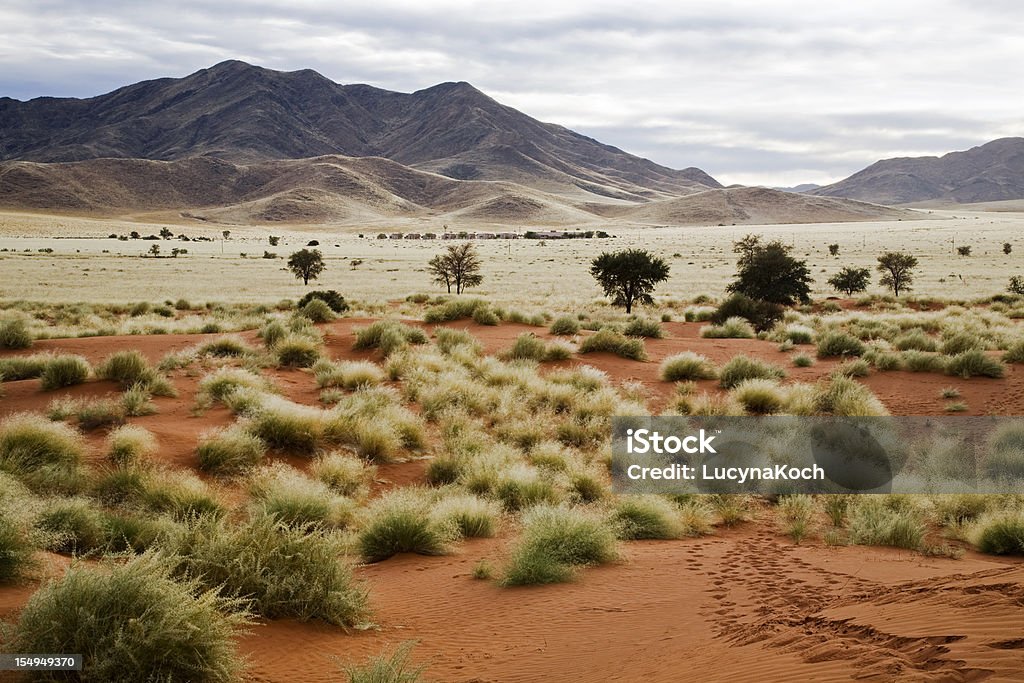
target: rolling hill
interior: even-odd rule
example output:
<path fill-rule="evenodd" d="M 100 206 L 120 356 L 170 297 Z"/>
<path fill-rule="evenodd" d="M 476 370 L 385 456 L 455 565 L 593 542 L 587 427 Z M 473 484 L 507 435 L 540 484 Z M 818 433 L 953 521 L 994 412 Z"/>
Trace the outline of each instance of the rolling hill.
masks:
<path fill-rule="evenodd" d="M 841 181 L 810 191 L 813 195 L 848 198 L 888 205 L 930 202 L 941 203 L 972 203 L 1002 201 L 1024 198 L 1024 138 L 1002 138 L 965 151 L 954 152 L 938 157 L 910 157 L 881 160 Z"/>

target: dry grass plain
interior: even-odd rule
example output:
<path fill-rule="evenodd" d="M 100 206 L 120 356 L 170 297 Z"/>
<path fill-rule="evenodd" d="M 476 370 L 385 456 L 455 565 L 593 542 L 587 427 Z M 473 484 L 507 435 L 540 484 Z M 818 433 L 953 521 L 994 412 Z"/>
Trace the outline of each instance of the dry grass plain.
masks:
<path fill-rule="evenodd" d="M 1024 411 L 1024 336 L 1020 303 L 918 310 L 890 305 L 795 311 L 767 338 L 705 338 L 701 322 L 682 322 L 697 294 L 720 298 L 733 270 L 732 240 L 751 232 L 785 240 L 812 263 L 821 298 L 824 279 L 842 265 L 872 266 L 879 251 L 905 249 L 922 260 L 915 295 L 968 300 L 1002 292 L 1024 250 L 1004 256 L 1002 242 L 1014 243 L 1022 214 L 937 214 L 916 222 L 644 229 L 625 227 L 610 240 L 479 242 L 486 283 L 472 294 L 507 309 L 581 315 L 587 323 L 623 325 L 626 317 L 604 305 L 587 271 L 590 258 L 604 250 L 640 245 L 671 260 L 674 274 L 647 315 L 669 314 L 660 338 L 643 339 L 644 361 L 580 349 L 595 332 L 586 328 L 558 338 L 546 326 L 510 321 L 484 326 L 466 318 L 427 325 L 428 305 L 401 301 L 412 292 L 435 292 L 422 268 L 445 243 L 389 242 L 318 232 L 233 228 L 228 242 L 157 242 L 191 251 L 176 259 L 139 258 L 153 242 L 106 240 L 109 232 L 157 232 L 162 225 L 4 214 L 0 258 L 0 298 L 48 302 L 192 302 L 137 318 L 168 333 L 74 337 L 93 323 L 55 322 L 59 306 L 29 305 L 15 315 L 40 314 L 29 327 L 40 336 L 29 349 L 0 350 L 0 367 L 23 373 L 0 383 L 0 537 L 17 567 L 19 533 L 30 539 L 35 565 L 0 577 L 0 621 L 17 623 L 39 590 L 69 574 L 93 571 L 104 553 L 147 576 L 135 553 L 160 550 L 174 558 L 170 581 L 188 575 L 250 606 L 251 624 L 221 639 L 243 662 L 241 681 L 345 681 L 344 668 L 416 640 L 411 658 L 430 681 L 674 681 L 694 676 L 707 681 L 1021 681 L 1024 565 L 1019 554 L 995 552 L 983 535 L 995 524 L 1024 525 L 1024 497 L 890 496 L 861 499 L 717 497 L 632 502 L 612 494 L 607 474 L 610 415 L 697 410 L 743 411 L 743 388 L 726 389 L 712 377 L 681 385 L 662 379 L 661 362 L 684 351 L 699 354 L 718 371 L 738 354 L 785 369 L 785 377 L 767 388 L 779 412 L 815 411 L 842 385 L 851 412 L 941 416 L 956 401 L 968 415 L 1018 415 Z M 329 264 L 316 288 L 335 289 L 359 303 L 348 315 L 314 325 L 303 312 L 274 307 L 307 291 L 262 250 L 286 254 L 317 238 Z M 837 331 L 865 338 L 863 373 L 847 379 L 843 359 L 815 352 L 822 337 Z M 964 376 L 944 371 L 963 343 L 962 332 L 973 339 L 972 354 L 996 364 L 1000 377 Z M 29 412 L 31 427 L 67 440 L 44 456 L 12 446 Z M 535 348 L 537 339 L 557 360 L 509 359 L 512 348 Z M 206 301 L 266 303 L 234 314 L 200 307 Z M 940 350 L 903 355 L 895 347 L 908 334 Z M 230 680 L 233 663 L 219 676 L 168 671 L 171 680 Z M 238 333 L 184 333 L 205 321 Z M 141 353 L 142 365 L 109 360 L 126 349 Z M 219 229 L 173 226 L 174 231 L 220 237 Z M 974 249 L 970 258 L 950 255 L 953 239 Z M 47 371 L 53 360 L 38 353 L 81 357 Z M 206 625 L 224 623 L 197 609 L 189 617 Z M 126 309 L 111 327 L 134 324 Z M 829 243 L 840 243 L 841 258 L 827 257 Z M 276 249 L 265 243 L 269 233 L 284 236 Z"/>
<path fill-rule="evenodd" d="M 424 269 L 429 258 L 444 249 L 444 241 L 373 240 L 378 231 L 443 232 L 443 226 L 413 222 L 369 229 L 362 240 L 352 228 L 335 234 L 325 225 L 284 229 L 229 226 L 231 238 L 224 243 L 220 226 L 138 222 L 0 212 L 0 249 L 12 250 L 0 253 L 0 296 L 27 300 L 116 302 L 186 297 L 200 301 L 270 301 L 301 296 L 305 289 L 285 270 L 283 260 L 262 260 L 264 250 L 285 257 L 311 239 L 318 239 L 328 267 L 315 286 L 344 292 L 347 297 L 366 302 L 398 299 L 414 292 L 435 291 Z M 657 290 L 661 298 L 690 299 L 702 294 L 718 298 L 735 271 L 731 242 L 750 232 L 791 244 L 799 257 L 807 259 L 815 278 L 814 297 L 833 295 L 824 280 L 845 264 L 874 268 L 878 253 L 890 250 L 909 251 L 920 259 L 915 295 L 966 300 L 1003 291 L 1009 276 L 1024 270 L 1016 265 L 1024 256 L 1024 241 L 1009 257 L 1001 252 L 1004 241 L 1016 245 L 1024 219 L 1022 212 L 971 213 L 934 210 L 927 219 L 911 221 L 755 226 L 622 227 L 608 240 L 478 240 L 485 281 L 474 293 L 500 303 L 522 306 L 575 306 L 592 302 L 601 295 L 588 271 L 590 259 L 605 250 L 644 247 L 670 261 L 671 279 Z M 108 234 L 154 234 L 167 225 L 174 233 L 215 238 L 215 242 L 158 241 L 165 255 L 174 247 L 186 247 L 190 254 L 176 258 L 140 258 L 154 242 L 109 240 Z M 954 246 L 971 245 L 972 257 L 955 256 Z M 278 248 L 268 246 L 267 235 L 283 236 Z M 828 244 L 839 243 L 840 257 L 828 256 Z M 48 255 L 36 252 L 42 247 L 55 250 Z M 868 292 L 883 293 L 875 284 Z"/>

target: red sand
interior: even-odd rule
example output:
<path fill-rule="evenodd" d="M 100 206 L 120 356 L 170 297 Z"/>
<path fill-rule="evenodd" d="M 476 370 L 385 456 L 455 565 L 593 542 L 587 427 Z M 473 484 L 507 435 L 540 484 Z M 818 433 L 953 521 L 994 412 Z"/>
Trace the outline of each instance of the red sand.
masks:
<path fill-rule="evenodd" d="M 447 557 L 401 556 L 356 570 L 369 587 L 375 628 L 351 633 L 325 624 L 282 620 L 261 623 L 238 640 L 249 662 L 248 679 L 255 681 L 342 681 L 339 662 L 357 662 L 407 640 L 418 640 L 413 659 L 426 666 L 425 678 L 436 681 L 851 681 L 1024 681 L 1024 563 L 969 553 L 962 559 L 933 558 L 894 549 L 824 546 L 814 542 L 798 546 L 775 532 L 770 520 L 762 519 L 698 540 L 626 543 L 621 563 L 583 571 L 575 583 L 508 590 L 471 577 L 480 558 L 500 567 L 507 538 L 469 541 Z M 697 324 L 669 323 L 667 339 L 647 341 L 650 360 L 643 364 L 604 354 L 588 354 L 559 365 L 585 363 L 606 371 L 616 381 L 641 381 L 650 392 L 652 410 L 659 410 L 674 389 L 657 378 L 662 358 L 686 350 L 700 352 L 718 364 L 741 352 L 785 366 L 790 381 L 813 381 L 827 374 L 836 361 L 820 361 L 810 368 L 796 369 L 773 342 L 700 339 Z M 1019 414 L 1024 406 L 1024 373 L 1011 368 L 1004 380 L 964 379 L 902 372 L 874 373 L 865 381 L 893 414 L 943 414 L 942 387 L 957 386 L 971 414 Z M 157 399 L 159 414 L 131 420 L 155 432 L 161 445 L 160 458 L 171 467 L 193 467 L 197 434 L 232 420 L 225 409 L 212 409 L 198 417 L 191 413 L 197 381 L 176 372 L 177 399 Z M 139 348 L 152 360 L 218 335 L 163 335 L 40 341 L 33 349 L 80 353 L 95 363 L 116 349 Z M 0 414 L 42 409 L 57 395 L 96 395 L 114 392 L 115 386 L 100 381 L 58 392 L 41 392 L 35 380 L 5 383 Z M 448 326 L 470 329 L 490 354 L 508 348 L 523 331 L 549 337 L 544 329 L 519 325 L 481 326 L 461 321 Z M 351 351 L 351 327 L 371 321 L 346 319 L 324 326 L 328 354 L 340 358 L 372 358 L 374 354 Z M 272 371 L 271 375 L 286 397 L 315 405 L 318 395 L 309 372 Z M 424 460 L 378 468 L 378 489 L 422 482 Z M 0 619 L 12 622 L 36 585 L 0 587 Z M 47 555 L 46 574 L 58 575 L 67 564 L 66 558 Z M 103 433 L 88 436 L 98 450 Z M 701 382 L 702 390 L 715 391 L 714 382 Z"/>

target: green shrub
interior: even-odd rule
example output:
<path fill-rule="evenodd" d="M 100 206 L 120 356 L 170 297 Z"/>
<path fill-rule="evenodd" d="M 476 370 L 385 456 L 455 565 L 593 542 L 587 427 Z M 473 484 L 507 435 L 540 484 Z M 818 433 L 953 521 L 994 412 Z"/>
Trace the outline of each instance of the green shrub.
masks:
<path fill-rule="evenodd" d="M 748 379 L 781 379 L 785 377 L 785 371 L 774 365 L 742 355 L 738 355 L 729 360 L 719 371 L 719 381 L 722 388 L 730 389 Z"/>
<path fill-rule="evenodd" d="M 271 349 L 280 341 L 288 335 L 288 331 L 284 324 L 278 320 L 271 320 L 260 329 L 258 335 L 263 341 L 266 348 Z"/>
<path fill-rule="evenodd" d="M 80 402 L 76 413 L 79 427 L 84 430 L 89 430 L 121 424 L 125 421 L 126 416 L 125 411 L 120 402 L 112 399 L 92 399 Z"/>
<path fill-rule="evenodd" d="M 308 319 L 314 323 L 324 323 L 332 321 L 337 317 L 329 305 L 321 299 L 312 299 L 299 308 L 299 314 Z"/>
<path fill-rule="evenodd" d="M 739 316 L 726 319 L 722 324 L 705 326 L 700 329 L 700 337 L 713 339 L 724 338 L 749 339 L 755 338 L 755 330 L 748 321 Z"/>
<path fill-rule="evenodd" d="M 0 320 L 0 348 L 7 349 L 22 349 L 29 348 L 33 342 L 33 336 L 22 319 L 18 318 L 12 318 L 8 319 Z"/>
<path fill-rule="evenodd" d="M 972 531 L 972 541 L 981 552 L 999 555 L 1024 555 L 1024 514 L 1020 510 L 1013 512 L 1006 512 L 982 519 L 977 523 Z"/>
<path fill-rule="evenodd" d="M 631 337 L 641 337 L 659 339 L 664 337 L 664 332 L 659 323 L 655 320 L 635 318 L 626 324 L 623 330 L 624 334 Z"/>
<path fill-rule="evenodd" d="M 322 482 L 307 477 L 299 471 L 280 462 L 252 474 L 249 489 L 254 501 L 264 513 L 293 527 L 297 526 L 320 525 L 328 527 L 340 527 L 350 523 L 355 508 L 350 500 L 337 494 Z"/>
<path fill-rule="evenodd" d="M 480 299 L 454 299 L 428 309 L 424 315 L 424 321 L 431 324 L 446 322 L 462 319 L 471 318 L 478 307 L 487 307 L 487 302 Z"/>
<path fill-rule="evenodd" d="M 610 526 L 597 517 L 575 508 L 536 506 L 524 514 L 522 534 L 511 555 L 502 583 L 507 586 L 553 583 L 570 580 L 575 567 L 612 562 L 618 557 L 615 534 Z"/>
<path fill-rule="evenodd" d="M 321 456 L 310 466 L 310 473 L 314 478 L 330 487 L 333 491 L 341 495 L 355 498 L 364 495 L 368 490 L 373 481 L 377 468 L 352 455 L 341 452 L 331 452 Z"/>
<path fill-rule="evenodd" d="M 225 615 L 224 609 L 232 603 L 202 589 L 197 579 L 172 579 L 167 562 L 159 555 L 145 555 L 126 563 L 97 567 L 73 564 L 61 579 L 43 586 L 31 597 L 21 613 L 11 647 L 18 652 L 83 654 L 83 669 L 74 679 L 84 681 L 234 681 L 242 666 L 234 651 L 234 628 L 245 623 L 245 614 Z"/>
<path fill-rule="evenodd" d="M 36 565 L 33 557 L 36 549 L 29 532 L 25 525 L 6 510 L 0 507 L 0 585 L 15 582 L 25 578 Z"/>
<path fill-rule="evenodd" d="M 616 529 L 618 538 L 626 540 L 651 539 L 670 539 L 679 538 L 683 533 L 679 509 L 666 498 L 652 495 L 621 497 L 616 503 L 611 515 L 611 522 Z"/>
<path fill-rule="evenodd" d="M 763 331 L 771 329 L 778 320 L 782 319 L 785 310 L 781 305 L 751 298 L 745 295 L 736 293 L 732 295 L 720 304 L 711 316 L 710 320 L 717 324 L 722 324 L 731 318 L 738 317 L 749 321 L 757 331 Z"/>
<path fill-rule="evenodd" d="M 513 345 L 508 351 L 503 354 L 505 358 L 512 359 L 526 359 L 535 360 L 539 362 L 545 360 L 547 353 L 547 347 L 543 340 L 530 333 L 525 333 L 518 335 Z"/>
<path fill-rule="evenodd" d="M 946 374 L 967 378 L 975 376 L 981 376 L 993 378 L 1002 378 L 1005 373 L 1005 366 L 1000 360 L 990 357 L 983 351 L 979 349 L 974 349 L 959 353 L 949 358 L 945 365 Z"/>
<path fill-rule="evenodd" d="M 715 368 L 705 356 L 693 352 L 687 351 L 666 358 L 662 363 L 660 369 L 661 380 L 673 382 L 712 379 L 718 376 Z"/>
<path fill-rule="evenodd" d="M 409 662 L 411 651 L 416 641 L 408 641 L 399 646 L 391 656 L 385 654 L 372 658 L 363 665 L 353 666 L 346 666 L 344 670 L 348 678 L 349 683 L 416 683 L 420 681 L 424 667 L 412 667 Z"/>
<path fill-rule="evenodd" d="M 460 348 L 469 349 L 473 355 L 477 355 L 482 352 L 483 348 L 479 341 L 466 330 L 457 330 L 450 328 L 439 327 L 434 329 L 435 342 L 439 351 L 445 354 L 451 354 L 455 349 Z"/>
<path fill-rule="evenodd" d="M 842 356 L 860 356 L 865 352 L 866 348 L 862 342 L 851 335 L 837 331 L 829 331 L 820 335 L 817 344 L 817 354 L 819 358 Z"/>
<path fill-rule="evenodd" d="M 429 505 L 425 495 L 413 490 L 396 490 L 375 501 L 368 510 L 367 520 L 358 537 L 360 553 L 367 562 L 379 562 L 400 553 L 415 553 L 425 555 L 439 555 L 447 553 L 453 531 L 438 524 L 430 515 Z"/>
<path fill-rule="evenodd" d="M 366 349 L 379 349 L 385 356 L 389 356 L 395 352 L 403 349 L 410 344 L 416 345 L 426 343 L 427 339 L 422 330 L 391 320 L 381 320 L 373 323 L 367 327 L 354 330 L 356 340 L 353 348 L 357 350 Z"/>
<path fill-rule="evenodd" d="M 895 348 L 901 351 L 913 350 L 924 352 L 932 352 L 936 351 L 938 347 L 937 342 L 920 328 L 914 328 L 907 331 L 893 340 L 893 344 Z"/>
<path fill-rule="evenodd" d="M 794 344 L 812 344 L 814 341 L 814 330 L 803 325 L 795 324 L 787 326 L 783 332 L 783 339 Z"/>
<path fill-rule="evenodd" d="M 577 334 L 581 328 L 579 322 L 575 317 L 569 316 L 562 316 L 554 320 L 549 329 L 551 334 L 561 336 L 571 336 Z"/>
<path fill-rule="evenodd" d="M 319 300 L 323 302 L 335 313 L 342 313 L 348 310 L 349 307 L 343 296 L 339 294 L 336 290 L 312 290 L 299 299 L 296 305 L 297 309 L 302 309 L 313 300 Z"/>
<path fill-rule="evenodd" d="M 870 364 L 865 359 L 851 359 L 842 363 L 833 369 L 832 374 L 845 377 L 867 377 L 870 373 Z"/>
<path fill-rule="evenodd" d="M 494 326 L 499 324 L 501 320 L 496 312 L 488 306 L 481 305 L 476 307 L 473 311 L 471 319 L 478 324 L 486 326 Z"/>
<path fill-rule="evenodd" d="M 1024 339 L 1018 339 L 1009 345 L 1002 358 L 1003 362 L 1017 364 L 1024 363 Z"/>
<path fill-rule="evenodd" d="M 596 333 L 585 338 L 579 348 L 579 353 L 602 352 L 609 352 L 624 358 L 640 361 L 647 360 L 647 355 L 643 341 L 638 338 L 630 338 L 611 328 L 603 328 Z"/>
<path fill-rule="evenodd" d="M 116 382 L 123 388 L 127 388 L 137 384 L 148 384 L 153 378 L 155 373 L 142 353 L 136 350 L 125 350 L 116 352 L 107 357 L 95 370 L 98 377 Z"/>
<path fill-rule="evenodd" d="M 133 425 L 124 425 L 114 430 L 109 434 L 107 452 L 109 460 L 116 466 L 122 466 L 137 465 L 156 452 L 157 446 L 156 440 L 150 432 L 144 428 Z"/>
<path fill-rule="evenodd" d="M 1010 423 L 1000 427 L 993 433 L 988 442 L 986 451 L 982 459 L 981 465 L 985 476 L 996 479 L 1024 479 L 1024 425 Z"/>
<path fill-rule="evenodd" d="M 441 528 L 455 528 L 462 537 L 493 537 L 496 531 L 501 512 L 495 503 L 470 494 L 456 494 L 444 498 L 434 505 L 430 514 L 432 521 Z"/>
<path fill-rule="evenodd" d="M 311 455 L 322 442 L 324 434 L 324 413 L 318 409 L 290 402 L 285 399 L 271 396 L 266 398 L 252 417 L 248 430 L 264 441 L 270 448 L 307 454 Z"/>
<path fill-rule="evenodd" d="M 246 471 L 261 463 L 266 454 L 266 446 L 260 438 L 239 426 L 231 426 L 201 435 L 196 451 L 200 469 L 218 474 L 234 474 Z"/>
<path fill-rule="evenodd" d="M 52 422 L 39 415 L 27 413 L 8 416 L 0 425 L 0 469 L 11 474 L 36 490 L 66 490 L 76 487 L 84 454 L 84 448 L 81 438 L 76 431 L 64 424 Z"/>
<path fill-rule="evenodd" d="M 267 515 L 259 515 L 240 525 L 230 525 L 224 520 L 200 519 L 174 540 L 179 573 L 198 577 L 205 588 L 243 602 L 252 612 L 267 618 L 290 617 L 302 620 L 316 619 L 342 626 L 354 626 L 361 623 L 368 613 L 366 590 L 354 581 L 351 568 L 340 559 L 344 552 L 343 541 L 336 534 L 319 529 L 292 527 Z"/>
<path fill-rule="evenodd" d="M 223 401 L 231 394 L 240 388 L 249 388 L 260 391 L 268 389 L 268 383 L 260 376 L 250 371 L 238 368 L 223 367 L 202 378 L 199 383 L 197 397 L 201 402 L 208 401 Z"/>
<path fill-rule="evenodd" d="M 732 389 L 731 394 L 748 413 L 755 414 L 769 414 L 779 412 L 786 403 L 786 398 L 782 390 L 774 380 L 768 379 L 749 379 L 741 382 Z"/>
<path fill-rule="evenodd" d="M 221 358 L 234 358 L 246 356 L 253 353 L 253 349 L 245 341 L 238 337 L 233 335 L 225 335 L 214 340 L 204 343 L 197 348 L 197 353 L 202 356 L 211 356 Z"/>
<path fill-rule="evenodd" d="M 931 372 L 935 373 L 944 372 L 946 367 L 946 362 L 945 358 L 939 355 L 912 350 L 908 350 L 901 353 L 902 364 L 905 369 L 911 372 Z"/>
<path fill-rule="evenodd" d="M 91 372 L 91 366 L 83 357 L 75 355 L 58 355 L 47 362 L 40 376 L 41 380 L 41 389 L 46 390 L 52 390 L 84 383 L 88 378 Z"/>
<path fill-rule="evenodd" d="M 942 342 L 941 347 L 941 352 L 946 355 L 955 355 L 973 350 L 985 350 L 985 343 L 976 336 L 967 332 L 956 332 L 945 337 Z"/>
<path fill-rule="evenodd" d="M 16 356 L 4 358 L 0 358 L 0 381 L 16 381 L 41 377 L 47 365 L 54 356 L 49 353 L 37 353 L 30 355 Z"/>
<path fill-rule="evenodd" d="M 79 498 L 57 498 L 47 502 L 44 509 L 36 518 L 36 526 L 49 536 L 48 548 L 52 551 L 85 554 L 98 549 L 106 543 L 106 517 L 90 500 Z"/>
<path fill-rule="evenodd" d="M 204 481 L 189 471 L 165 471 L 147 479 L 142 495 L 144 507 L 154 512 L 169 515 L 176 519 L 183 520 L 202 515 L 219 516 L 225 511 L 223 506 Z"/>
<path fill-rule="evenodd" d="M 911 510 L 894 510 L 879 502 L 869 500 L 852 507 L 848 512 L 848 536 L 851 544 L 889 546 L 915 550 L 920 549 L 926 530 L 923 521 Z"/>
<path fill-rule="evenodd" d="M 815 363 L 812 357 L 806 354 L 796 354 L 792 359 L 792 363 L 794 367 L 798 367 L 803 368 L 810 367 Z"/>
<path fill-rule="evenodd" d="M 855 380 L 841 376 L 836 376 L 821 390 L 817 397 L 817 408 L 821 414 L 841 416 L 883 416 L 888 414 L 885 408 L 869 389 Z"/>
<path fill-rule="evenodd" d="M 140 416 L 151 415 L 157 412 L 156 406 L 151 401 L 152 395 L 146 385 L 142 384 L 136 384 L 124 391 L 119 402 L 121 410 L 126 417 L 136 417 Z"/>
<path fill-rule="evenodd" d="M 305 368 L 311 367 L 320 357 L 321 353 L 320 345 L 314 340 L 306 336 L 295 334 L 289 334 L 277 341 L 273 349 L 279 366 Z"/>

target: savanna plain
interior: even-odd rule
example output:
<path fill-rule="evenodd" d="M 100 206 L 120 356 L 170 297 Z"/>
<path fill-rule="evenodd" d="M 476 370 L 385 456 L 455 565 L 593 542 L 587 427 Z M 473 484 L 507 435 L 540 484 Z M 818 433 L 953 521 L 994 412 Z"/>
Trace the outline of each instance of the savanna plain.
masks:
<path fill-rule="evenodd" d="M 805 225 L 607 228 L 608 239 L 475 240 L 483 282 L 459 296 L 432 282 L 427 263 L 449 245 L 441 240 L 377 239 L 378 233 L 445 230 L 417 223 L 343 230 L 210 225 L 184 219 L 98 218 L 7 212 L 0 215 L 0 637 L 5 652 L 82 652 L 90 680 L 234 681 L 737 681 L 1024 681 L 1024 497 L 1017 495 L 616 495 L 609 476 L 612 415 L 1019 415 L 1024 407 L 1024 296 L 1006 291 L 1009 278 L 1024 272 L 1021 212 L 918 210 L 917 220 Z M 811 300 L 766 321 L 737 310 L 726 289 L 738 268 L 733 244 L 749 233 L 780 242 L 811 270 Z M 626 313 L 603 296 L 588 269 L 599 253 L 645 248 L 671 267 L 650 303 Z M 998 432 L 975 467 L 994 476 L 1024 474 L 1023 426 Z M 897 296 L 878 283 L 878 255 L 901 251 L 917 258 L 912 289 Z M 955 440 L 938 440 L 911 455 L 924 471 L 954 472 L 963 456 Z M 290 252 L 320 249 L 326 269 L 306 287 L 284 265 Z M 871 284 L 853 296 L 835 292 L 826 281 L 844 267 L 868 268 Z"/>

